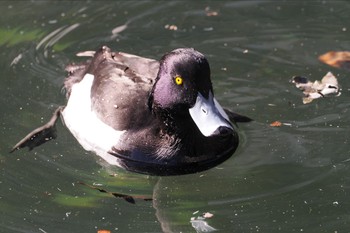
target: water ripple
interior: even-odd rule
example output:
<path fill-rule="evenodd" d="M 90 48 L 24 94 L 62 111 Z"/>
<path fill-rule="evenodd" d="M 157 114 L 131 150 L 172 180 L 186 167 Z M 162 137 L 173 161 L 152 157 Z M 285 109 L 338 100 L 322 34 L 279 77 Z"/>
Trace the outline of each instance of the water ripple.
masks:
<path fill-rule="evenodd" d="M 47 49 L 51 47 L 56 43 L 62 38 L 66 35 L 81 25 L 79 23 L 75 23 L 75 24 L 68 26 L 63 26 L 57 29 L 50 33 L 41 40 L 36 47 L 36 50 L 39 50 L 43 45 L 44 47 L 44 53 L 46 58 L 47 56 Z"/>
<path fill-rule="evenodd" d="M 311 178 L 301 182 L 293 184 L 289 184 L 286 186 L 263 193 L 251 195 L 244 196 L 242 197 L 225 199 L 210 201 L 207 203 L 210 205 L 220 205 L 227 204 L 240 203 L 249 201 L 253 201 L 258 199 L 280 195 L 285 193 L 289 193 L 299 189 L 303 188 L 323 179 L 327 177 L 332 173 L 337 170 L 335 167 L 331 166 L 329 170 Z"/>

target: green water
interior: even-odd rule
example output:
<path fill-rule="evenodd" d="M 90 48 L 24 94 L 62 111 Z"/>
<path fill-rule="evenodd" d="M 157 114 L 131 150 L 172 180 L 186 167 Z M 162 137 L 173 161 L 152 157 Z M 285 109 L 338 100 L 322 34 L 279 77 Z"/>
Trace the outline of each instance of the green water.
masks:
<path fill-rule="evenodd" d="M 349 202 L 350 184 L 349 113 L 350 97 L 350 71 L 330 67 L 318 61 L 318 56 L 330 50 L 350 50 L 349 2 L 341 1 L 123 1 L 0 1 L 0 71 L 1 110 L 0 165 L 0 232 L 96 232 L 101 229 L 119 232 L 196 232 L 190 221 L 209 211 L 213 216 L 203 221 L 220 232 L 348 232 L 350 228 L 350 207 Z M 166 52 L 179 47 L 193 47 L 206 55 L 210 63 L 215 94 L 221 105 L 253 118 L 254 122 L 239 125 L 241 144 L 234 156 L 216 168 L 197 174 L 161 178 L 130 173 L 103 163 L 93 153 L 85 152 L 63 125 L 58 123 L 59 138 L 30 152 L 24 150 L 9 154 L 11 147 L 27 133 L 47 120 L 56 107 L 65 103 L 65 97 L 61 90 L 65 73 L 64 68 L 68 63 L 82 61 L 74 55 L 79 51 L 94 50 L 103 44 L 113 49 L 158 59 Z M 292 76 L 300 74 L 319 81 L 329 71 L 333 72 L 342 87 L 342 94 L 338 97 L 318 99 L 307 105 L 302 104 L 302 93 L 289 82 Z M 78 184 L 79 180 L 111 191 L 137 195 L 153 195 L 154 202 L 137 200 L 135 205 Z M 281 127 L 270 127 L 270 123 L 277 120 L 288 124 Z"/>

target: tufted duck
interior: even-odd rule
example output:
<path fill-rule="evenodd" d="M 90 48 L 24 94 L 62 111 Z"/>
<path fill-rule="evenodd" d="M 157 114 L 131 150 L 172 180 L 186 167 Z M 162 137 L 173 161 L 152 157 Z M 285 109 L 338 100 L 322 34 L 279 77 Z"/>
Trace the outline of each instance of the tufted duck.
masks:
<path fill-rule="evenodd" d="M 249 121 L 250 119 L 223 109 L 215 99 L 210 76 L 210 69 L 207 59 L 199 52 L 190 48 L 184 48 L 176 49 L 165 55 L 158 61 L 120 52 L 113 52 L 105 46 L 95 52 L 86 52 L 79 55 L 93 56 L 91 59 L 81 64 L 67 66 L 68 76 L 64 82 L 68 100 L 67 105 L 58 108 L 49 122 L 33 131 L 13 147 L 12 151 L 27 146 L 30 150 L 39 145 L 56 137 L 55 123 L 60 115 L 63 119 L 65 124 L 74 136 L 86 150 L 93 151 L 111 164 L 119 166 L 131 171 L 156 175 L 171 175 L 192 173 L 208 169 L 219 164 L 231 156 L 238 146 L 238 134 L 229 120 Z"/>

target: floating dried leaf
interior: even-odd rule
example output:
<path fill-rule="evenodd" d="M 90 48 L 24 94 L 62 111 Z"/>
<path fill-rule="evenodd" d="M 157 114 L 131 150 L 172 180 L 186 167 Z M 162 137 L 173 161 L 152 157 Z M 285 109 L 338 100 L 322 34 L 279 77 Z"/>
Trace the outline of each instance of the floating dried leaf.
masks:
<path fill-rule="evenodd" d="M 207 212 L 203 214 L 203 217 L 206 218 L 211 218 L 215 215 L 211 214 L 213 213 Z"/>
<path fill-rule="evenodd" d="M 319 56 L 319 60 L 324 63 L 334 67 L 347 69 L 350 70 L 350 52 L 348 51 L 331 51 Z"/>
<path fill-rule="evenodd" d="M 340 90 L 337 79 L 331 72 L 329 72 L 322 78 L 321 82 L 317 80 L 313 82 L 309 81 L 306 77 L 298 76 L 294 76 L 292 79 L 292 84 L 293 82 L 296 86 L 296 87 L 303 91 L 304 95 L 303 99 L 303 103 L 306 104 L 312 102 L 313 99 L 316 99 L 321 97 L 325 97 L 330 95 L 334 95 L 339 96 L 340 94 Z"/>
<path fill-rule="evenodd" d="M 111 233 L 111 231 L 107 230 L 98 230 L 97 233 Z"/>
<path fill-rule="evenodd" d="M 201 219 L 195 219 L 190 221 L 192 226 L 196 231 L 197 232 L 211 232 L 216 231 L 218 230 L 208 224 L 207 222 Z"/>
<path fill-rule="evenodd" d="M 275 121 L 271 123 L 270 126 L 274 127 L 278 127 L 282 126 L 282 123 L 279 121 Z"/>

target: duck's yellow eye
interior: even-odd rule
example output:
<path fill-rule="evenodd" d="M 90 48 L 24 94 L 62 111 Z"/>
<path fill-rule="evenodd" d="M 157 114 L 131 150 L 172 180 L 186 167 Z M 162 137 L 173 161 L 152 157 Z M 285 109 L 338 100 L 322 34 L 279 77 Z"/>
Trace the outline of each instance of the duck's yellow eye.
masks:
<path fill-rule="evenodd" d="M 183 81 L 182 77 L 178 76 L 175 77 L 175 82 L 177 85 L 181 85 L 183 82 Z"/>

